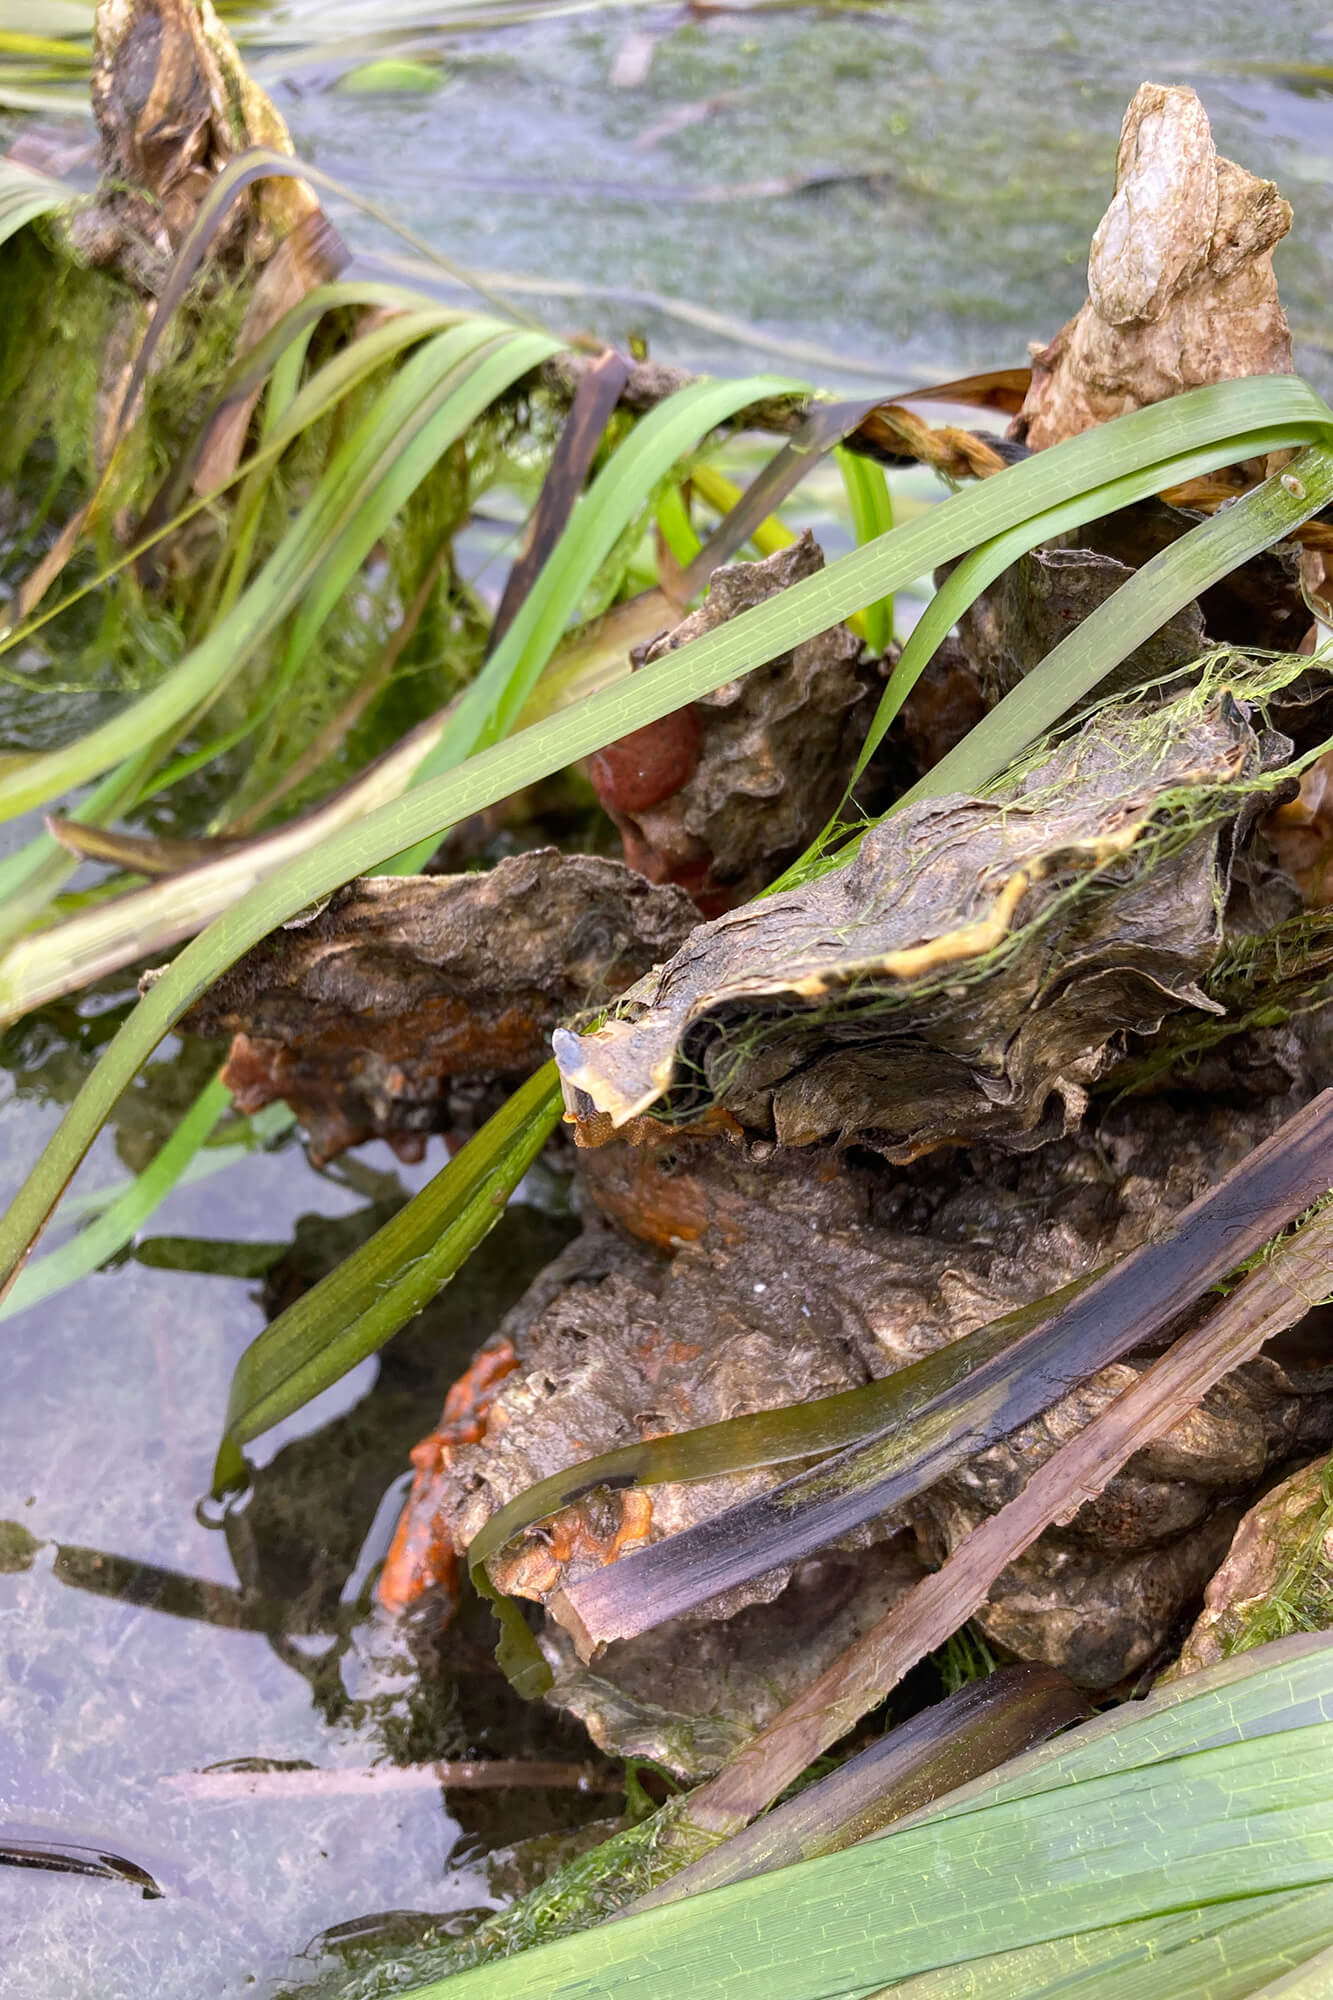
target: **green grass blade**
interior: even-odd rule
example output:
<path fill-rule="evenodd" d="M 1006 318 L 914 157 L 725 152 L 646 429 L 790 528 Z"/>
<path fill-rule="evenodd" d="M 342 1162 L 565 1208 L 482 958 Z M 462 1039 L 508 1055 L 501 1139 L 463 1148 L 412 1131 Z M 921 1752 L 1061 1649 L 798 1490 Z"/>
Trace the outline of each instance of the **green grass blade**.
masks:
<path fill-rule="evenodd" d="M 879 703 L 844 794 L 843 806 L 774 888 L 786 888 L 849 859 L 864 828 L 843 845 L 835 845 L 846 803 L 923 671 L 959 619 L 998 577 L 1032 549 L 1098 518 L 1147 498 L 1163 487 L 1187 481 L 1201 473 L 1207 454 L 1187 453 L 1171 466 L 1163 465 L 1111 482 L 1094 495 L 1083 494 L 970 551 L 949 575 L 927 605 L 908 638 Z M 915 790 L 895 803 L 891 810 L 898 811 L 908 798 L 924 795 Z"/>
<path fill-rule="evenodd" d="M 591 584 L 628 525 L 678 460 L 709 430 L 750 405 L 770 397 L 801 393 L 803 385 L 773 377 L 755 377 L 737 381 L 704 381 L 678 391 L 641 420 L 598 475 L 578 506 L 503 638 L 484 669 L 463 696 L 438 745 L 423 762 L 414 782 L 421 783 L 460 764 L 476 747 L 494 743 L 510 731 Z M 395 858 L 391 872 L 412 873 L 424 864 L 436 844 L 429 840 Z"/>
<path fill-rule="evenodd" d="M 0 1305 L 0 1321 L 46 1300 L 92 1272 L 124 1248 L 180 1180 L 232 1102 L 231 1092 L 215 1076 L 198 1096 L 151 1161 L 101 1214 L 60 1248 L 25 1269 Z"/>
<path fill-rule="evenodd" d="M 897 802 L 896 810 L 918 799 L 980 789 L 1099 684 L 1108 670 L 1105 661 L 1106 638 L 1114 632 L 1121 659 L 1147 641 L 1172 615 L 1246 561 L 1285 536 L 1333 500 L 1333 448 L 1325 442 L 1307 447 L 1286 469 L 1192 530 L 1152 559 L 1091 614 L 1031 673 L 973 728 L 964 740 Z"/>
<path fill-rule="evenodd" d="M 328 472 L 258 576 L 233 608 L 160 684 L 106 723 L 67 747 L 33 759 L 0 781 L 0 818 L 16 816 L 100 774 L 150 738 L 165 734 L 217 693 L 323 573 L 331 541 L 345 534 L 367 546 L 366 525 L 379 520 L 375 499 L 389 486 L 403 499 L 404 464 L 420 479 L 439 455 L 480 415 L 500 389 L 559 348 L 545 335 L 507 333 L 494 322 L 473 321 L 435 336 L 411 357 L 339 451 Z"/>
<path fill-rule="evenodd" d="M 456 327 L 465 316 L 442 308 L 419 312 L 416 294 L 404 293 L 400 302 L 404 308 L 392 321 L 373 327 L 331 358 L 294 394 L 284 400 L 276 421 L 266 413 L 263 441 L 228 477 L 166 518 L 155 518 L 122 553 L 73 590 L 0 636 L 0 652 L 22 645 L 41 628 L 114 579 L 165 538 L 211 508 L 235 484 L 246 482 L 232 526 L 232 545 L 252 534 L 267 484 L 258 476 L 268 471 L 299 434 L 332 409 L 380 366 L 430 333 Z M 274 387 L 303 349 L 309 326 L 289 329 L 287 343 L 273 363 Z M 243 548 L 240 563 L 233 563 L 232 594 L 223 593 L 224 609 L 230 610 L 247 562 Z M 393 287 L 366 287 L 366 292 L 395 292 Z M 503 322 L 493 322 L 496 335 L 504 331 Z M 482 321 L 467 315 L 467 324 L 482 325 Z M 203 447 L 202 432 L 195 448 Z"/>
<path fill-rule="evenodd" d="M 242 1447 L 304 1404 L 375 1351 L 435 1295 L 500 1218 L 510 1193 L 535 1159 L 562 1113 L 561 1093 L 553 1064 L 548 1063 L 513 1095 L 423 1190 L 361 1247 L 283 1313 L 248 1347 L 236 1368 L 215 1474 L 217 1492 L 243 1482 Z"/>
<path fill-rule="evenodd" d="M 656 523 L 666 546 L 679 569 L 684 570 L 699 555 L 702 545 L 689 517 L 680 485 L 674 484 L 665 489 L 658 501 L 656 511 Z"/>
<path fill-rule="evenodd" d="M 1287 1946 L 1307 1953 L 1311 1932 L 1306 1895 L 1333 1886 L 1333 1724 L 1319 1718 L 1333 1696 L 1333 1643 L 1323 1641 L 1296 1657 L 1279 1647 L 1250 1653 L 1251 1674 L 1203 1687 L 1192 1700 L 1139 1717 L 1123 1707 L 1116 1715 L 1124 1756 L 1121 1768 L 1106 1769 L 1095 1723 L 1091 1767 L 1081 1767 L 1082 1729 L 1061 1740 L 1047 1786 L 1012 1799 L 997 1785 L 962 1812 L 930 1813 L 843 1851 L 642 1913 L 417 1990 L 414 2000 L 540 2000 L 564 1992 L 588 2000 L 633 2000 L 869 2000 L 923 1974 L 952 1975 L 940 1992 L 966 1992 L 969 1962 L 1090 1933 L 1095 1937 L 1183 1913 L 1205 1912 L 1209 1931 L 1219 1932 L 1260 1897 L 1289 1899 L 1292 1919 L 1266 1941 L 1273 1972 L 1288 1968 Z"/>
<path fill-rule="evenodd" d="M 291 355 L 303 360 L 316 327 L 328 313 L 356 306 L 384 308 L 392 316 L 355 336 L 323 365 L 299 391 L 292 382 L 275 411 L 272 391 L 266 413 L 264 448 L 245 464 L 246 473 L 274 460 L 302 430 L 325 413 L 371 373 L 429 335 L 453 327 L 473 317 L 390 285 L 344 283 L 317 286 L 284 314 L 261 340 L 234 360 L 197 430 L 193 446 L 182 455 L 141 523 L 141 536 L 177 513 L 184 504 L 213 426 L 228 409 L 247 401 Z M 210 493 L 209 498 L 224 490 L 230 480 Z"/>
<path fill-rule="evenodd" d="M 316 897 L 427 839 L 435 840 L 460 820 L 737 677 L 940 564 L 1069 499 L 1152 464 L 1168 463 L 1195 449 L 1212 465 L 1333 434 L 1333 412 L 1297 377 L 1269 377 L 1231 382 L 1184 395 L 1070 440 L 991 478 L 637 673 L 520 733 L 334 835 L 315 853 L 302 855 L 251 892 L 184 950 L 119 1031 L 62 1121 L 0 1226 L 0 1281 L 15 1271 L 121 1092 L 166 1032 L 213 979 L 245 950 Z M 1131 650 L 1102 624 L 1103 673 Z"/>
<path fill-rule="evenodd" d="M 1093 1272 L 962 1337 L 937 1354 L 854 1389 L 656 1437 L 575 1462 L 518 1493 L 489 1519 L 469 1546 L 468 1561 L 473 1572 L 517 1534 L 601 1486 L 647 1486 L 728 1475 L 805 1460 L 822 1459 L 890 1433 L 895 1440 L 914 1436 L 913 1423 L 934 1443 L 938 1435 L 936 1398 L 958 1387 L 1020 1342 L 1031 1343 L 1099 1274 Z M 970 1408 L 964 1427 L 976 1417 Z"/>
<path fill-rule="evenodd" d="M 838 446 L 833 453 L 843 479 L 857 542 L 862 545 L 891 531 L 893 527 L 893 511 L 887 480 L 882 466 Z M 865 638 L 872 654 L 881 658 L 894 638 L 894 598 L 890 594 L 867 605 L 864 610 Z"/>

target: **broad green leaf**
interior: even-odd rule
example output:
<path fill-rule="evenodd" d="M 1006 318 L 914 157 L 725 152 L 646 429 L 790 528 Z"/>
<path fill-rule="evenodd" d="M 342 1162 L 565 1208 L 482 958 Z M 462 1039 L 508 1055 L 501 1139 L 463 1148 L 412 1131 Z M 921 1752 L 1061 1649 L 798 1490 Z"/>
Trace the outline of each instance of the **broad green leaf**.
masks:
<path fill-rule="evenodd" d="M 1216 384 L 1130 415 L 1052 448 L 970 489 L 640 672 L 468 759 L 460 769 L 427 782 L 296 860 L 247 895 L 185 950 L 125 1023 L 68 1112 L 0 1227 L 0 1272 L 6 1279 L 17 1267 L 121 1091 L 191 1001 L 247 948 L 310 901 L 508 795 L 737 677 L 934 567 L 1073 497 L 1148 466 L 1178 465 L 1192 453 L 1199 469 L 1333 434 L 1333 412 L 1297 377 L 1270 377 Z M 1316 490 L 1297 497 L 1279 484 L 1283 504 L 1274 505 L 1271 482 L 1187 539 L 1221 528 L 1231 550 L 1247 529 L 1256 546 L 1290 531 L 1320 506 Z M 1077 675 L 1059 670 L 1054 688 L 1044 666 L 1014 693 L 1031 701 L 1045 693 L 1058 715 L 1139 642 L 1100 619 L 1094 652 L 1081 658 Z M 1124 613 L 1137 576 L 1110 601 Z M 1189 593 L 1200 587 L 1195 555 L 1190 553 Z M 1160 576 L 1148 579 L 1161 618 Z"/>
<path fill-rule="evenodd" d="M 1277 1892 L 1162 1914 L 1094 1931 L 1082 1930 L 1041 1944 L 975 1957 L 966 1966 L 967 2000 L 1138 2000 L 1261 2000 L 1261 1994 L 1325 2000 L 1333 1954 L 1320 1949 L 1333 1934 L 1333 1885 L 1300 1892 Z M 960 1968 L 954 1964 L 880 1989 L 886 2000 L 958 2000 Z M 1306 1959 L 1291 1978 L 1312 1984 L 1267 1983 L 1274 1972 Z"/>
<path fill-rule="evenodd" d="M 436 1294 L 500 1218 L 510 1193 L 535 1159 L 560 1116 L 562 1101 L 554 1066 L 549 1063 L 518 1090 L 422 1191 L 362 1246 L 272 1322 L 244 1352 L 233 1377 L 225 1429 L 215 1471 L 216 1492 L 243 1482 L 241 1447 L 296 1410 L 375 1351 Z"/>
<path fill-rule="evenodd" d="M 1069 1941 L 1099 1973 L 1122 1952 L 1126 1971 L 1136 1967 L 1136 1941 L 1155 1936 L 1179 1953 L 1204 1936 L 1217 1940 L 1213 1967 L 1228 1965 L 1227 1936 L 1251 1986 L 1129 1987 L 1146 1995 L 1192 1991 L 1230 2000 L 1326 1946 L 1333 1887 L 1333 1641 L 1319 1635 L 1257 1651 L 1135 1708 L 1130 1704 L 1020 1761 L 1017 1784 L 1003 1773 L 852 1848 L 655 1908 L 415 1990 L 415 2000 L 549 2000 L 558 1994 L 593 2000 L 869 2000 L 878 1995 L 1065 1991 L 1063 1985 L 974 1986 L 972 1964 L 1055 1947 L 1057 1975 L 1081 1971 Z M 1254 1918 L 1248 1935 L 1230 1928 Z"/>

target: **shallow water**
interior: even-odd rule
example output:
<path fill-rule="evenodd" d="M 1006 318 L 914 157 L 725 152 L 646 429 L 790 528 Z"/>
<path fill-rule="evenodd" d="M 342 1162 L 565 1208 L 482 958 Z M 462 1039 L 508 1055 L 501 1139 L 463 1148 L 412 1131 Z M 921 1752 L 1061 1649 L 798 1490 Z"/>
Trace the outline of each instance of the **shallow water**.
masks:
<path fill-rule="evenodd" d="M 1315 87 L 1245 69 L 1258 41 L 1253 5 L 1074 5 L 910 1 L 854 11 L 799 9 L 692 19 L 679 10 L 622 8 L 489 35 L 421 37 L 443 53 L 445 83 L 427 97 L 350 95 L 333 88 L 345 62 L 297 63 L 269 45 L 277 34 L 334 41 L 352 10 L 304 4 L 269 11 L 257 67 L 284 107 L 300 150 L 462 262 L 526 280 L 520 296 L 558 326 L 648 336 L 657 355 L 724 370 L 778 365 L 821 382 L 885 385 L 1018 361 L 1080 303 L 1087 237 L 1106 201 L 1122 107 L 1143 76 L 1199 87 L 1225 151 L 1279 180 L 1298 214 L 1278 262 L 1304 372 L 1333 390 L 1333 328 L 1324 309 L 1333 275 L 1333 102 Z M 0 1990 L 8 2000 L 269 1995 L 314 1933 L 379 1909 L 462 1910 L 487 1900 L 482 1846 L 561 1819 L 559 1796 L 512 1794 L 499 1809 L 435 1789 L 333 1798 L 190 1799 L 173 1780 L 202 1766 L 248 1756 L 359 1771 L 387 1752 L 415 1757 L 520 1748 L 513 1715 L 492 1707 L 476 1652 L 458 1641 L 432 1703 L 375 1677 L 356 1647 L 354 1598 L 381 1497 L 436 1414 L 443 1387 L 567 1228 L 539 1187 L 429 1318 L 266 1445 L 254 1495 L 226 1534 L 198 1520 L 234 1360 L 265 1323 L 258 1282 L 125 1261 L 0 1327 L 8 1356 L 0 1421 L 0 1547 L 0 1817 L 103 1840 L 161 1876 L 167 1895 L 147 1902 L 125 1885 L 0 1869 Z M 302 1216 L 368 1222 L 439 1163 L 405 1174 L 382 1154 L 344 1174 L 315 1175 L 292 1144 L 178 1192 L 149 1226 L 152 1236 L 288 1244 L 282 1276 L 332 1253 Z M 16 1186 L 116 1017 L 106 997 L 26 1023 L 0 1049 L 0 1194 Z M 203 1081 L 199 1052 L 155 1065 L 98 1147 L 80 1186 L 120 1175 Z M 1333 22 L 1323 7 L 1289 2 L 1262 15 L 1265 62 L 1333 61 Z M 649 302 L 668 294 L 754 325 L 757 337 L 734 336 Z M 651 59 L 637 85 L 608 82 L 632 35 Z M 366 253 L 394 246 L 376 225 L 349 214 L 346 230 Z M 839 176 L 785 195 L 742 190 L 783 177 Z"/>
<path fill-rule="evenodd" d="M 754 324 L 778 342 L 807 342 L 862 365 L 880 385 L 1025 361 L 1027 340 L 1049 337 L 1081 301 L 1087 242 L 1109 196 L 1120 117 L 1141 79 L 1190 83 L 1204 96 L 1221 150 L 1277 180 L 1297 208 L 1296 226 L 1278 258 L 1303 370 L 1325 388 L 1333 383 L 1325 302 L 1333 272 L 1333 104 L 1244 65 L 1333 61 L 1333 18 L 1300 0 L 1265 11 L 1260 38 L 1253 4 L 1125 0 L 1103 10 L 1045 0 L 978 7 L 969 0 L 908 0 L 870 9 L 738 12 L 692 21 L 673 9 L 618 9 L 485 38 L 444 39 L 444 84 L 433 96 L 363 99 L 301 83 L 277 90 L 299 148 L 472 267 L 558 279 L 573 296 L 541 301 L 556 325 L 648 334 L 656 352 L 718 369 L 774 360 L 771 351 L 599 293 L 669 294 Z M 631 37 L 652 41 L 643 82 L 618 89 L 610 81 Z M 785 196 L 744 194 L 755 184 L 816 175 L 842 176 Z M 278 14 L 298 32 L 309 15 L 296 3 Z M 385 241 L 379 231 L 358 223 L 357 242 Z M 326 36 L 339 16 L 320 10 Z"/>

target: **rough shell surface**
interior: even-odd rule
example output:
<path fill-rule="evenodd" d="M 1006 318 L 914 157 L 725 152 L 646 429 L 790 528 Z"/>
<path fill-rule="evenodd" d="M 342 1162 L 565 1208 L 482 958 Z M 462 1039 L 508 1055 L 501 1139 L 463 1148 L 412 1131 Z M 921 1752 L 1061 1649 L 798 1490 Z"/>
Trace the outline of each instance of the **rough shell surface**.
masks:
<path fill-rule="evenodd" d="M 1204 108 L 1193 90 L 1146 83 L 1137 91 L 1124 120 L 1117 162 L 1115 196 L 1092 242 L 1088 301 L 1047 347 L 1034 351 L 1031 387 L 1014 429 L 1036 450 L 1138 408 L 1206 384 L 1241 376 L 1292 372 L 1291 340 L 1272 268 L 1272 249 L 1291 227 L 1292 211 L 1275 187 L 1216 154 Z"/>
<path fill-rule="evenodd" d="M 844 625 L 836 625 L 659 723 L 592 759 L 590 773 L 623 836 L 626 861 L 655 882 L 679 882 L 713 912 L 756 894 L 820 832 L 842 797 L 864 734 L 871 672 L 860 664 L 861 643 Z M 809 533 L 765 560 L 718 569 L 702 606 L 634 656 L 638 665 L 650 664 L 823 568 L 823 554 Z"/>
<path fill-rule="evenodd" d="M 1047 756 L 982 799 L 955 796 L 921 802 L 871 827 L 850 864 L 699 927 L 675 957 L 631 988 L 607 1023 L 582 1035 L 563 1029 L 552 1038 L 571 1114 L 590 1143 L 657 1106 L 677 1120 L 720 1106 L 745 1132 L 790 1145 L 857 1138 L 904 1161 L 942 1143 L 997 1137 L 1032 1146 L 1077 1122 L 1089 1088 L 1115 1060 L 1127 1034 L 1151 1033 L 1175 1010 L 1217 1011 L 1199 986 L 1219 953 L 1231 854 L 1221 835 L 1253 798 L 1275 749 L 1225 692 L 1200 701 L 1192 692 L 1150 713 L 1132 703 L 1108 706 Z"/>
<path fill-rule="evenodd" d="M 564 1015 L 609 997 L 680 944 L 698 915 L 681 890 L 651 886 L 618 862 L 541 850 L 503 859 L 489 873 L 354 881 L 311 915 L 281 928 L 239 960 L 192 1009 L 184 1024 L 194 1032 L 233 1037 L 227 1079 L 247 1112 L 279 1097 L 288 1100 L 308 1128 L 315 1158 L 324 1160 L 368 1137 L 385 1137 L 411 1152 L 452 1122 L 450 1080 L 526 1076 L 548 1056 L 550 1028 Z"/>

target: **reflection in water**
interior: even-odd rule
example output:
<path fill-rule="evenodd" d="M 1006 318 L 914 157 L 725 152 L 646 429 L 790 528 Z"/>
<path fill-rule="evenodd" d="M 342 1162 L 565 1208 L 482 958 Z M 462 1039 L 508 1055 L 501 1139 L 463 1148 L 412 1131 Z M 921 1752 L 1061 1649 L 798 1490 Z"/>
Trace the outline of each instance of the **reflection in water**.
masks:
<path fill-rule="evenodd" d="M 82 1875 L 126 1884 L 138 1888 L 144 1898 L 158 1898 L 165 1892 L 145 1867 L 111 1851 L 104 1843 L 53 1839 L 42 1831 L 9 1821 L 0 1821 L 0 1866 L 39 1869 L 47 1872 Z"/>

